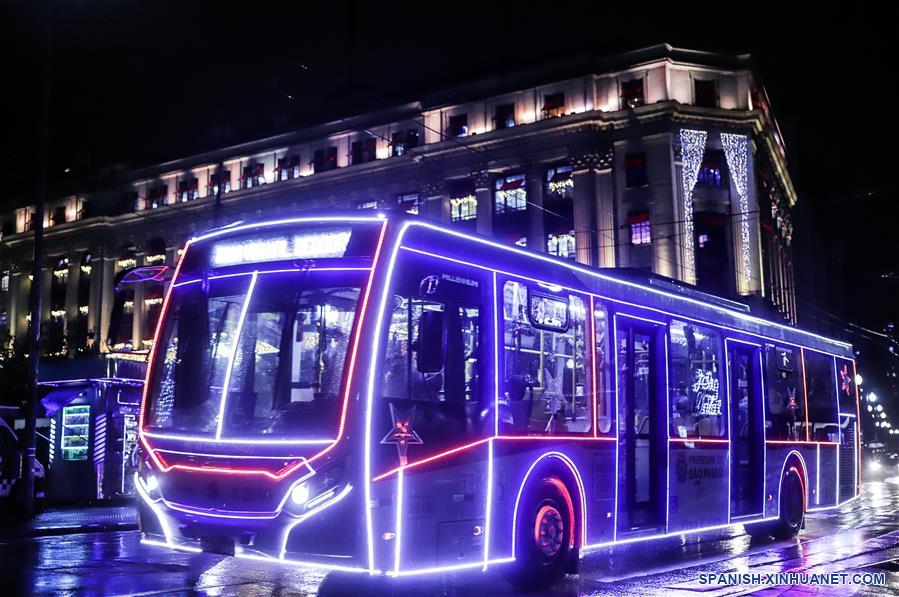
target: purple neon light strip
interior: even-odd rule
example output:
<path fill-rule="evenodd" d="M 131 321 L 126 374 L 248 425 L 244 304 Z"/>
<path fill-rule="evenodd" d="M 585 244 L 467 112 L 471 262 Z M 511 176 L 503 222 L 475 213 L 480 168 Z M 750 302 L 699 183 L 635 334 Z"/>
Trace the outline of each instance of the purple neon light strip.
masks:
<path fill-rule="evenodd" d="M 357 222 L 381 222 L 385 219 L 384 215 L 379 213 L 375 216 L 355 216 L 327 217 L 306 217 L 288 218 L 261 222 L 247 223 L 236 222 L 232 225 L 215 230 L 193 238 L 190 242 L 194 243 L 250 229 L 273 227 L 283 225 L 301 223 L 327 223 L 334 222 L 338 223 Z"/>
<path fill-rule="evenodd" d="M 574 268 L 575 270 L 608 280 L 689 302 L 705 307 L 722 311 L 752 322 L 785 329 L 796 332 L 831 343 L 851 349 L 851 345 L 796 328 L 792 328 L 747 315 L 738 311 L 734 311 L 686 297 L 666 293 L 656 289 L 600 275 L 581 268 Z M 767 339 L 799 348 L 798 344 L 723 325 L 669 312 L 656 308 L 609 297 L 591 292 L 559 285 L 560 289 L 591 295 L 604 300 L 680 318 L 699 323 L 748 335 Z M 537 283 L 542 281 L 527 276 L 472 263 L 446 256 L 410 247 L 402 246 L 403 250 L 470 266 Z M 821 350 L 805 347 L 807 349 L 824 354 L 845 357 Z M 573 268 L 570 264 L 551 261 L 557 265 Z M 531 257 L 539 257 L 539 255 L 526 254 Z M 500 245 L 496 245 L 501 248 L 508 248 Z"/>
<path fill-rule="evenodd" d="M 694 299 L 670 293 L 651 287 L 613 277 L 569 263 L 564 262 L 543 254 L 525 251 L 516 246 L 497 243 L 484 238 L 472 236 L 425 222 L 411 222 L 408 224 L 419 226 L 496 248 L 560 266 L 600 279 L 616 284 L 634 288 L 682 301 L 688 302 L 731 314 L 740 318 L 757 323 L 773 326 L 794 332 L 799 332 L 803 334 L 846 347 L 851 349 L 851 344 L 838 341 L 805 331 L 755 317 L 742 312 L 726 308 Z M 407 247 L 403 247 L 412 250 L 416 250 Z"/>
<path fill-rule="evenodd" d="M 219 412 L 216 431 L 216 439 L 221 439 L 223 425 L 230 383 L 234 365 L 239 348 L 242 330 L 258 277 L 258 271 L 254 271 L 250 280 L 247 292 L 237 324 L 227 367 L 223 383 Z"/>
<path fill-rule="evenodd" d="M 257 273 L 261 275 L 268 274 L 294 273 L 299 272 L 331 272 L 370 271 L 372 267 L 309 267 L 307 268 L 289 268 L 271 269 L 265 270 L 261 269 L 249 271 L 238 272 L 208 276 L 208 280 L 214 280 L 245 276 Z M 198 278 L 175 283 L 173 286 L 177 288 L 201 282 L 203 280 Z"/>

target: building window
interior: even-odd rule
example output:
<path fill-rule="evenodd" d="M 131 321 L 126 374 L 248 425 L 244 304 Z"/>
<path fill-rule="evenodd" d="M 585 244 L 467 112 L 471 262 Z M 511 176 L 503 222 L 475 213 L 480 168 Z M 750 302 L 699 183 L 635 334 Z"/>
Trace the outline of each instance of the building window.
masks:
<path fill-rule="evenodd" d="M 499 214 L 521 211 L 526 209 L 527 205 L 527 199 L 525 185 L 525 176 L 521 174 L 498 178 L 495 182 L 495 212 Z"/>
<path fill-rule="evenodd" d="M 66 209 L 65 205 L 61 205 L 54 208 L 51 215 L 50 220 L 50 225 L 53 226 L 62 224 L 66 223 Z"/>
<path fill-rule="evenodd" d="M 448 121 L 447 132 L 446 131 L 447 136 L 453 138 L 467 136 L 469 132 L 468 118 L 466 114 L 458 114 L 449 117 Z"/>
<path fill-rule="evenodd" d="M 634 108 L 641 106 L 645 103 L 644 94 L 644 89 L 643 78 L 626 81 L 621 81 L 621 87 L 620 98 L 622 108 Z"/>
<path fill-rule="evenodd" d="M 337 168 L 337 148 L 332 146 L 315 150 L 313 157 L 313 171 L 317 173 L 335 169 Z"/>
<path fill-rule="evenodd" d="M 4 271 L 0 277 L 0 291 L 4 292 L 8 292 L 9 289 L 10 273 L 9 271 Z"/>
<path fill-rule="evenodd" d="M 572 168 L 569 164 L 548 169 L 546 173 L 546 186 L 547 194 L 551 195 L 558 199 L 567 198 L 571 198 L 573 194 L 574 184 L 572 176 Z"/>
<path fill-rule="evenodd" d="M 450 198 L 451 218 L 454 222 L 458 221 L 471 220 L 476 218 L 477 206 L 477 198 L 473 195 L 469 195 L 462 197 Z"/>
<path fill-rule="evenodd" d="M 376 160 L 376 138 L 367 138 L 352 142 L 351 146 L 350 161 L 351 165 L 356 165 Z"/>
<path fill-rule="evenodd" d="M 698 173 L 697 184 L 715 188 L 720 188 L 723 181 L 721 163 L 715 160 L 706 159 L 702 163 Z"/>
<path fill-rule="evenodd" d="M 398 208 L 409 214 L 415 215 L 419 215 L 419 195 L 416 193 L 408 193 L 404 194 L 400 194 L 396 196 L 396 204 Z"/>
<path fill-rule="evenodd" d="M 719 103 L 719 99 L 716 80 L 704 80 L 694 79 L 694 102 L 696 106 L 703 107 L 718 107 Z"/>
<path fill-rule="evenodd" d="M 251 188 L 265 184 L 264 168 L 264 164 L 258 163 L 245 166 L 243 169 L 243 188 Z"/>
<path fill-rule="evenodd" d="M 199 198 L 198 185 L 198 180 L 194 177 L 193 179 L 181 180 L 178 184 L 178 197 L 180 202 L 185 202 Z"/>
<path fill-rule="evenodd" d="M 211 196 L 216 196 L 219 192 L 219 180 L 221 179 L 223 182 L 222 194 L 227 193 L 231 191 L 231 178 L 230 171 L 224 170 L 219 174 L 211 174 L 208 190 L 208 194 Z"/>
<path fill-rule="evenodd" d="M 511 103 L 499 105 L 495 108 L 494 122 L 494 126 L 496 130 L 511 128 L 515 126 L 515 105 Z"/>
<path fill-rule="evenodd" d="M 575 234 L 573 230 L 568 232 L 557 234 L 547 234 L 547 253 L 559 257 L 572 260 L 575 259 L 575 248 L 576 250 Z"/>
<path fill-rule="evenodd" d="M 564 92 L 559 92 L 555 93 L 544 95 L 544 103 L 542 109 L 543 118 L 555 117 L 564 115 L 565 111 L 565 96 Z"/>
<path fill-rule="evenodd" d="M 704 249 L 709 242 L 710 238 L 708 234 L 700 234 L 697 239 L 699 247 Z"/>
<path fill-rule="evenodd" d="M 298 155 L 293 155 L 278 159 L 276 179 L 279 181 L 285 181 L 294 178 L 298 178 L 300 174 L 300 159 Z"/>
<path fill-rule="evenodd" d="M 392 155 L 396 157 L 405 154 L 408 150 L 419 146 L 420 140 L 419 130 L 414 129 L 409 130 L 394 132 L 391 138 Z"/>
<path fill-rule="evenodd" d="M 640 153 L 628 154 L 625 158 L 625 170 L 626 188 L 645 186 L 648 182 L 646 159 L 645 153 Z"/>
<path fill-rule="evenodd" d="M 631 244 L 636 246 L 641 245 L 647 245 L 651 243 L 651 226 L 648 212 L 639 212 L 628 215 L 627 222 L 630 229 Z"/>
<path fill-rule="evenodd" d="M 167 201 L 167 185 L 162 184 L 149 189 L 148 198 L 147 202 L 150 209 L 154 209 L 165 205 Z"/>

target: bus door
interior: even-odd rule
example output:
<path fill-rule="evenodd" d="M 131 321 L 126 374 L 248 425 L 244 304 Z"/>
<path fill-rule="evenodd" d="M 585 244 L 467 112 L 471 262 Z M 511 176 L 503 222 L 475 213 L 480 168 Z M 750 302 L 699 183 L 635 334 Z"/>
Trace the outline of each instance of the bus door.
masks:
<path fill-rule="evenodd" d="M 730 504 L 731 518 L 762 516 L 764 504 L 763 466 L 764 458 L 764 417 L 761 393 L 761 380 L 762 370 L 759 355 L 760 347 L 728 339 L 727 362 L 730 404 L 731 462 L 731 477 Z"/>
<path fill-rule="evenodd" d="M 616 355 L 618 403 L 618 495 L 617 530 L 618 536 L 648 532 L 657 532 L 664 529 L 664 464 L 666 460 L 664 434 L 666 429 L 664 401 L 664 356 L 663 352 L 664 324 L 636 318 L 620 313 L 615 316 L 616 334 Z"/>

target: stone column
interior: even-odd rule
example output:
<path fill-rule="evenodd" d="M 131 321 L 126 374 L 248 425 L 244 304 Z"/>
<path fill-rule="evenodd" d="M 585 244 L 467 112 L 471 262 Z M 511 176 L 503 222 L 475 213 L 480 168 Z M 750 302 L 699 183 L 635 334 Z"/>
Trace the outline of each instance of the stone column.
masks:
<path fill-rule="evenodd" d="M 596 194 L 597 185 L 596 181 L 597 173 L 599 169 L 600 155 L 594 152 L 587 152 L 571 157 L 572 167 L 572 175 L 574 183 L 573 200 L 573 215 L 576 244 L 576 262 L 592 266 L 596 263 L 595 252 L 595 227 L 593 215 L 597 201 Z"/>
<path fill-rule="evenodd" d="M 616 223 L 614 183 L 613 173 L 614 151 L 610 148 L 600 153 L 598 165 L 594 180 L 595 184 L 596 214 L 598 256 L 597 267 L 610 268 L 616 267 L 617 263 L 618 228 Z"/>
<path fill-rule="evenodd" d="M 668 154 L 672 162 L 668 175 L 671 184 L 663 190 L 670 190 L 670 202 L 658 201 L 651 215 L 656 221 L 673 223 L 652 224 L 652 240 L 654 255 L 654 273 L 677 279 L 689 283 L 695 283 L 695 272 L 685 266 L 683 245 L 694 240 L 686 238 L 685 231 L 684 197 L 682 181 L 683 175 L 683 167 L 680 143 L 677 133 L 672 133 L 670 138 Z"/>
<path fill-rule="evenodd" d="M 474 182 L 475 190 L 475 196 L 477 200 L 476 232 L 485 236 L 492 236 L 493 228 L 493 213 L 494 209 L 493 202 L 492 175 L 488 170 L 472 172 L 471 177 Z"/>
<path fill-rule="evenodd" d="M 99 328 L 98 333 L 98 339 L 100 343 L 100 350 L 105 353 L 108 349 L 108 338 L 111 315 L 115 297 L 115 264 L 116 258 L 107 251 L 99 261 L 94 260 L 96 265 L 92 268 L 92 275 L 96 272 L 98 264 L 101 271 L 99 280 L 100 290 L 100 295 L 97 324 Z"/>
<path fill-rule="evenodd" d="M 91 251 L 91 258 L 88 264 L 90 267 L 87 325 L 88 334 L 93 334 L 93 339 L 95 350 L 99 350 L 101 336 L 99 326 L 99 320 L 101 311 L 102 291 L 102 287 L 101 282 L 103 274 L 103 263 L 102 250 L 96 249 Z"/>
<path fill-rule="evenodd" d="M 440 222 L 447 222 L 451 221 L 449 200 L 447 195 L 446 184 L 442 179 L 433 179 L 425 182 L 421 185 L 420 196 L 420 215 L 425 218 Z"/>
<path fill-rule="evenodd" d="M 526 172 L 526 190 L 528 203 L 527 207 L 528 217 L 528 230 L 527 245 L 529 249 L 542 252 L 546 252 L 546 241 L 544 209 L 544 185 L 546 169 L 545 165 L 538 163 L 528 165 Z"/>
<path fill-rule="evenodd" d="M 69 262 L 67 274 L 65 307 L 66 315 L 65 315 L 67 327 L 69 322 L 75 320 L 78 316 L 78 289 L 81 273 L 80 269 L 81 261 L 81 254 L 72 253 L 68 257 Z"/>
<path fill-rule="evenodd" d="M 145 287 L 143 283 L 130 285 L 133 289 L 132 333 L 132 346 L 134 350 L 139 350 L 143 348 L 144 309 Z M 136 267 L 142 267 L 146 251 L 141 246 L 134 256 L 136 263 Z"/>
<path fill-rule="evenodd" d="M 28 300 L 30 284 L 24 265 L 13 264 L 10 269 L 9 308 L 10 335 L 16 339 L 18 343 L 24 342 L 27 336 L 27 324 Z"/>

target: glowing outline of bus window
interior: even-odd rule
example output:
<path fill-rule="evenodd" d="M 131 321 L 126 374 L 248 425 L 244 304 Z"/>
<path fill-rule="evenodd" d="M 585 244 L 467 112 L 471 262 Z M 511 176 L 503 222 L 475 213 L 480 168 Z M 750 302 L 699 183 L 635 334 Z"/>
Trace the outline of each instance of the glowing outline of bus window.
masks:
<path fill-rule="evenodd" d="M 254 271 L 250 280 L 245 297 L 237 323 L 232 347 L 224 377 L 215 437 L 217 440 L 221 438 L 230 383 L 234 366 L 239 350 L 240 340 L 246 318 L 258 278 L 258 271 Z"/>

